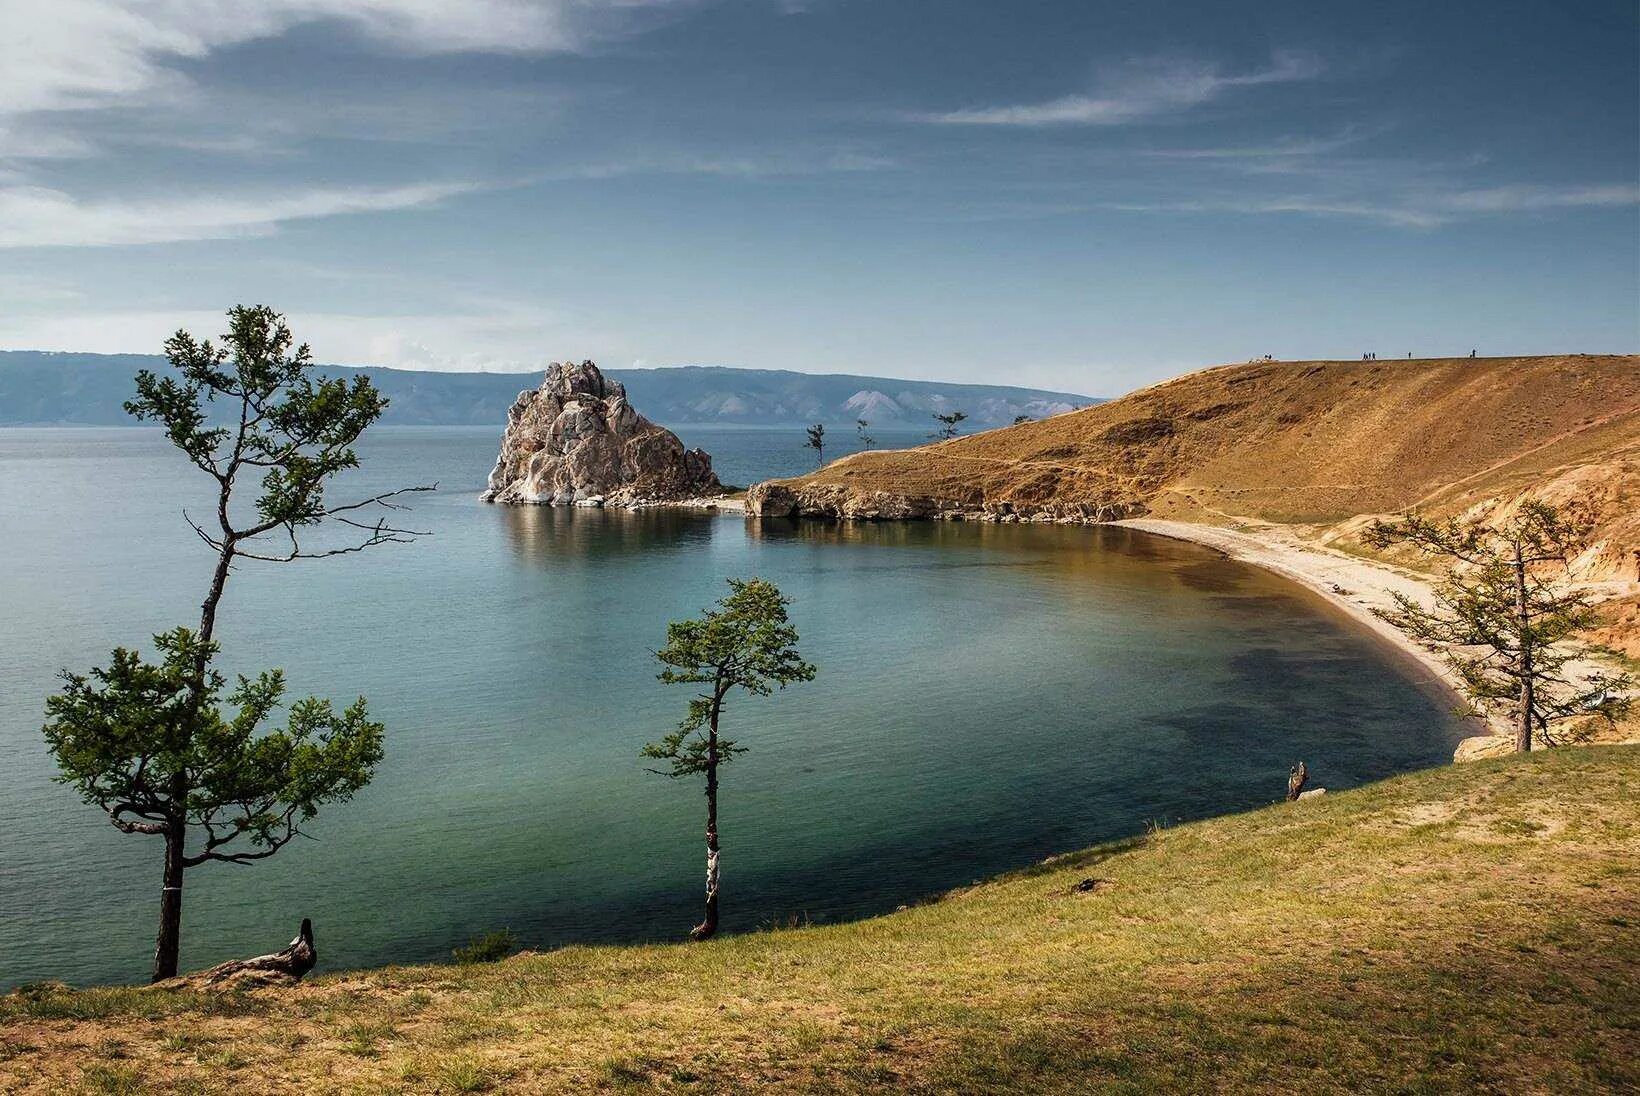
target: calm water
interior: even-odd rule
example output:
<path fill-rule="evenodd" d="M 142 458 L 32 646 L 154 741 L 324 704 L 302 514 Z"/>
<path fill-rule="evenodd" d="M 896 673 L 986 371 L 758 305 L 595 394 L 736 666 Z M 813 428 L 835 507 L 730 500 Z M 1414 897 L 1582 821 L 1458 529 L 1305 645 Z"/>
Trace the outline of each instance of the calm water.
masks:
<path fill-rule="evenodd" d="M 685 690 L 657 684 L 651 657 L 667 622 L 719 597 L 725 576 L 765 575 L 787 591 L 818 681 L 729 710 L 730 731 L 752 749 L 725 770 L 722 815 L 727 924 L 744 929 L 800 911 L 822 921 L 867 914 L 1059 851 L 1138 831 L 1151 819 L 1177 820 L 1254 806 L 1280 797 L 1289 763 L 1306 758 L 1318 782 L 1335 789 L 1448 758 L 1458 730 L 1438 702 L 1408 686 L 1402 666 L 1295 586 L 1197 548 L 1129 531 L 932 524 L 893 526 L 751 525 L 735 517 L 497 508 L 476 501 L 498 442 L 494 429 L 380 429 L 352 486 L 360 491 L 437 478 L 443 489 L 418 503 L 413 521 L 437 534 L 412 546 L 287 567 L 246 564 L 230 584 L 219 627 L 230 669 L 283 666 L 297 695 L 366 696 L 389 729 L 387 761 L 359 799 L 320 815 L 312 836 L 257 866 L 207 865 L 188 874 L 182 961 L 188 968 L 280 945 L 311 915 L 326 968 L 441 958 L 472 933 L 507 925 L 529 944 L 680 937 L 698 914 L 703 803 L 698 785 L 648 775 L 635 753 L 682 714 Z M 211 560 L 180 521 L 181 506 L 201 507 L 208 484 L 149 430 L 0 430 L 0 987 L 48 976 L 82 982 L 142 979 L 147 970 L 159 882 L 158 840 L 120 834 L 51 777 L 38 726 L 57 668 L 103 664 L 110 648 L 195 619 Z M 684 440 L 712 450 L 725 480 L 742 483 L 806 466 L 800 432 L 683 428 Z"/>

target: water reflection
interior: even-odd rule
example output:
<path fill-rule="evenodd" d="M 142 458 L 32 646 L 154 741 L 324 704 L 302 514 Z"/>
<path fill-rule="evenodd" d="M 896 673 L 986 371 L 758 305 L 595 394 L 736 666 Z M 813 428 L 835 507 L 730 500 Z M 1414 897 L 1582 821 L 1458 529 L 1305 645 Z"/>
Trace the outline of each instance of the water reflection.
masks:
<path fill-rule="evenodd" d="M 634 555 L 673 554 L 699 548 L 712 540 L 719 518 L 715 513 L 674 508 L 660 508 L 632 511 L 622 509 L 543 506 L 492 505 L 487 507 L 501 525 L 513 555 L 520 560 L 544 567 L 575 558 L 590 561 Z"/>
<path fill-rule="evenodd" d="M 1092 579 L 1107 592 L 1126 591 L 1138 596 L 1162 584 L 1201 593 L 1229 595 L 1228 608 L 1245 594 L 1249 569 L 1208 548 L 1119 526 L 1070 526 L 1017 523 L 917 521 L 911 522 L 842 522 L 807 519 L 755 518 L 746 521 L 745 535 L 751 541 L 780 546 L 859 547 L 878 549 L 918 549 L 917 553 L 898 557 L 920 567 L 995 566 L 1028 566 L 1040 568 L 1040 579 L 1074 597 L 1086 592 Z M 1263 605 L 1247 605 L 1247 615 L 1264 610 Z"/>

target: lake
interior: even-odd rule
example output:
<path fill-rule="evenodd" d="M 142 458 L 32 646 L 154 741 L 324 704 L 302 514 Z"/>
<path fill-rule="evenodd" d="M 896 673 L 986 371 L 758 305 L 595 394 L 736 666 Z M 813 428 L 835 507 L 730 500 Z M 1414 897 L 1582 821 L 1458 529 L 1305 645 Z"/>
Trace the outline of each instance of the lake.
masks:
<path fill-rule="evenodd" d="M 314 918 L 323 969 L 447 958 L 451 947 L 486 929 L 510 927 L 526 945 L 682 938 L 698 917 L 703 874 L 701 784 L 650 775 L 637 752 L 681 717 L 689 691 L 656 682 L 653 657 L 670 619 L 691 615 L 723 594 L 725 576 L 765 576 L 786 591 L 817 681 L 728 707 L 725 730 L 751 750 L 722 771 L 724 926 L 742 931 L 797 916 L 825 922 L 871 914 L 1072 848 L 1281 798 L 1290 764 L 1307 760 L 1315 783 L 1335 790 L 1448 759 L 1462 731 L 1440 700 L 1417 690 L 1399 659 L 1298 586 L 1194 546 L 1121 529 L 957 524 L 857 525 L 758 523 L 725 514 L 496 508 L 477 501 L 499 443 L 500 428 L 379 428 L 361 449 L 365 464 L 334 497 L 438 479 L 440 492 L 417 498 L 410 523 L 434 535 L 363 554 L 285 566 L 245 563 L 231 580 L 218 622 L 227 670 L 284 667 L 294 696 L 366 697 L 388 727 L 387 758 L 364 793 L 319 815 L 305 840 L 254 866 L 212 864 L 188 872 L 182 954 L 185 969 L 282 946 L 303 916 Z M 38 727 L 58 670 L 105 664 L 115 644 L 152 650 L 151 633 L 196 621 L 213 558 L 182 522 L 181 509 L 208 510 L 211 485 L 150 429 L 5 429 L 0 442 L 0 988 L 47 977 L 82 983 L 145 980 L 151 956 L 161 870 L 159 839 L 120 834 L 53 776 Z M 742 484 L 813 465 L 800 431 L 679 427 L 684 442 L 708 448 L 724 481 Z M 883 432 L 885 445 L 920 440 Z"/>

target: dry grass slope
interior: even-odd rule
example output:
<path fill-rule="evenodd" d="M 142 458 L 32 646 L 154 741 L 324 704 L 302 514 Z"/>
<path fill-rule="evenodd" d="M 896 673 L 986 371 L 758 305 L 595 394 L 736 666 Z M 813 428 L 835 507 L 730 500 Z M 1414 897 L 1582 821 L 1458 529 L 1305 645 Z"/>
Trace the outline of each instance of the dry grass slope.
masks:
<path fill-rule="evenodd" d="M 1258 363 L 1201 370 L 1082 411 L 908 451 L 864 453 L 836 462 L 801 482 L 826 482 L 947 498 L 977 506 L 1001 498 L 1021 505 L 1061 501 L 1141 500 L 1155 515 L 1185 520 L 1224 514 L 1284 522 L 1322 523 L 1421 504 L 1459 504 L 1536 481 L 1564 467 L 1640 456 L 1640 356 L 1559 356 L 1530 358 Z"/>
<path fill-rule="evenodd" d="M 697 945 L 573 948 L 476 967 L 430 966 L 328 976 L 292 991 L 216 997 L 126 989 L 0 997 L 0 1091 L 85 1092 L 846 1091 L 1582 1092 L 1635 1090 L 1640 1076 L 1640 800 L 1634 796 L 1640 747 L 1557 751 L 1421 772 L 1349 792 L 1166 830 L 1125 844 L 1088 850 L 889 916 L 843 925 L 748 935 Z M 1075 886 L 1087 877 L 1109 880 L 1086 893 Z"/>

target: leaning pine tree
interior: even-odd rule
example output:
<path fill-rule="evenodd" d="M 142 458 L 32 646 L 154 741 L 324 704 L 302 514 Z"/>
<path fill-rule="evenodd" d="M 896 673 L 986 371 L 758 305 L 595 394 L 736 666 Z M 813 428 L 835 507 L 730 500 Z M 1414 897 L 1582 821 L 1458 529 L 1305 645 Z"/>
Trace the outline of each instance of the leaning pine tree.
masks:
<path fill-rule="evenodd" d="M 817 423 L 806 428 L 806 438 L 805 447 L 815 449 L 817 456 L 817 467 L 823 464 L 823 453 L 825 444 L 823 423 Z"/>
<path fill-rule="evenodd" d="M 1430 609 L 1397 594 L 1397 609 L 1381 614 L 1389 621 L 1439 651 L 1457 675 L 1469 700 L 1480 710 L 1504 713 L 1514 726 L 1516 751 L 1531 751 L 1535 738 L 1551 745 L 1587 738 L 1592 723 L 1619 719 L 1630 706 L 1625 692 L 1633 683 L 1626 675 L 1592 674 L 1573 681 L 1564 670 L 1575 653 L 1567 641 L 1594 621 L 1587 595 L 1554 582 L 1582 546 L 1582 535 L 1550 505 L 1526 502 L 1513 517 L 1495 526 L 1452 520 L 1437 522 L 1413 515 L 1392 523 L 1374 522 L 1363 539 L 1375 548 L 1403 542 L 1452 563 Z"/>
<path fill-rule="evenodd" d="M 65 689 L 47 701 L 46 739 L 58 763 L 60 776 L 124 833 L 160 836 L 164 842 L 163 886 L 152 977 L 155 982 L 177 974 L 185 870 L 212 861 L 243 864 L 271 856 L 296 837 L 322 804 L 347 800 L 368 782 L 383 752 L 383 725 L 370 719 L 363 697 L 338 712 L 329 701 L 311 697 L 284 704 L 284 676 L 277 669 L 229 683 L 211 664 L 219 649 L 214 637 L 218 607 L 234 563 L 242 558 L 280 562 L 353 552 L 416 535 L 381 519 L 362 520 L 369 510 L 397 509 L 396 491 L 337 506 L 324 496 L 329 479 L 358 463 L 353 444 L 384 410 L 385 400 L 365 377 L 350 381 L 313 376 L 308 346 L 296 347 L 282 316 L 266 307 L 237 307 L 229 312 L 230 328 L 217 346 L 179 331 L 165 346 L 176 376 L 140 372 L 127 412 L 162 425 L 170 442 L 215 483 L 212 520 L 186 521 L 217 556 L 197 630 L 179 627 L 154 637 L 159 658 L 151 663 L 134 650 L 115 649 L 110 665 L 83 675 L 64 671 Z M 317 547 L 304 547 L 304 537 L 328 522 L 339 523 L 346 537 Z M 236 504 L 235 489 L 259 474 L 262 488 L 250 508 Z M 280 707 L 287 709 L 283 728 L 262 730 Z"/>
<path fill-rule="evenodd" d="M 655 655 L 667 667 L 657 677 L 667 684 L 702 684 L 708 688 L 690 700 L 687 713 L 676 731 L 642 749 L 643 757 L 671 762 L 668 770 L 650 770 L 673 778 L 704 774 L 707 804 L 705 913 L 702 921 L 691 932 L 692 939 L 705 940 L 715 934 L 719 920 L 720 849 L 718 827 L 718 771 L 721 764 L 745 749 L 719 734 L 726 696 L 735 688 L 760 697 L 793 682 L 813 680 L 817 669 L 804 661 L 795 647 L 799 636 L 786 615 L 789 602 L 771 582 L 756 578 L 749 580 L 730 579 L 731 592 L 698 619 L 671 622 L 666 646 Z"/>

